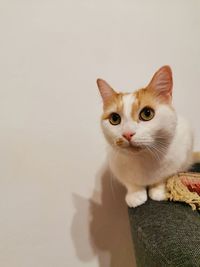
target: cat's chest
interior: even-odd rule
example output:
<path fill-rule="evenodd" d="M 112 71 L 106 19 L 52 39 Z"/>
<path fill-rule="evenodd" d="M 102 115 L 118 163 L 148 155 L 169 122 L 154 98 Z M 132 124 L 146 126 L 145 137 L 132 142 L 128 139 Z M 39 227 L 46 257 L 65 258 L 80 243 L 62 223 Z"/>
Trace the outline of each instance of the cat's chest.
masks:
<path fill-rule="evenodd" d="M 118 154 L 118 155 L 111 151 L 109 159 L 109 163 L 111 170 L 116 177 L 117 178 L 123 183 L 130 183 L 134 181 L 136 184 L 141 185 L 152 184 L 155 180 L 156 177 L 160 177 L 160 172 L 161 168 L 159 168 L 158 164 L 155 164 L 155 162 L 152 162 L 145 158 L 141 160 L 136 157 L 132 157 L 121 154 Z"/>

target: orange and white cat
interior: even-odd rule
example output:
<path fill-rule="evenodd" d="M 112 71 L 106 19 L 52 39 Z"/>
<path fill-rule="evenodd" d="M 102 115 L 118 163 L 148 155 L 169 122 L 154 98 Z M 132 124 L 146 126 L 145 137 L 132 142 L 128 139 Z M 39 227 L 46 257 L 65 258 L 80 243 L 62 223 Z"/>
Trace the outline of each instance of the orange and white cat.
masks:
<path fill-rule="evenodd" d="M 103 113 L 101 123 L 104 135 L 109 144 L 108 155 L 110 168 L 116 178 L 127 188 L 126 201 L 129 207 L 135 207 L 144 203 L 147 199 L 147 187 L 150 198 L 158 201 L 166 199 L 165 188 L 165 182 L 166 178 L 180 171 L 186 171 L 190 166 L 192 162 L 193 136 L 191 128 L 185 119 L 178 117 L 172 105 L 172 93 L 173 83 L 171 70 L 169 66 L 162 66 L 154 75 L 148 86 L 131 93 L 117 93 L 108 83 L 101 79 L 96 80 L 98 87 L 103 100 Z"/>

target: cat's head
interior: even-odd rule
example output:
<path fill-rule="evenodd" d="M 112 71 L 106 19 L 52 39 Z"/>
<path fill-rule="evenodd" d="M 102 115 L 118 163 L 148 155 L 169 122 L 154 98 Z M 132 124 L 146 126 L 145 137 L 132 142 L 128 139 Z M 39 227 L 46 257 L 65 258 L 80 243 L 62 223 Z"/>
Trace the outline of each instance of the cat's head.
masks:
<path fill-rule="evenodd" d="M 176 126 L 176 114 L 172 106 L 172 86 L 173 88 L 172 73 L 169 66 L 162 66 L 154 75 L 148 86 L 131 93 L 120 93 L 115 91 L 108 83 L 101 79 L 96 80 L 103 102 L 103 114 L 101 120 L 102 127 L 105 137 L 110 144 L 115 147 L 123 150 L 135 152 L 144 150 L 149 151 L 154 151 L 156 155 L 156 150 L 165 151 L 174 135 Z"/>

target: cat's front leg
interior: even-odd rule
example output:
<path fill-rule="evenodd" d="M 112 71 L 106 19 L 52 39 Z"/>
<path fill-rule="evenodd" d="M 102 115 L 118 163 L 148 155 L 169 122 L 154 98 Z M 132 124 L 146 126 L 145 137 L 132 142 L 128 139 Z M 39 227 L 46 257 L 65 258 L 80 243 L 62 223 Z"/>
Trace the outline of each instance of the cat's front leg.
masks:
<path fill-rule="evenodd" d="M 167 199 L 166 192 L 166 184 L 165 182 L 161 182 L 161 183 L 156 184 L 149 187 L 149 189 L 148 193 L 149 197 L 153 200 L 160 201 L 165 200 Z"/>
<path fill-rule="evenodd" d="M 133 207 L 134 208 L 141 205 L 147 201 L 147 193 L 146 188 L 142 186 L 132 185 L 126 185 L 127 189 L 127 193 L 125 198 L 126 202 L 129 207 Z"/>

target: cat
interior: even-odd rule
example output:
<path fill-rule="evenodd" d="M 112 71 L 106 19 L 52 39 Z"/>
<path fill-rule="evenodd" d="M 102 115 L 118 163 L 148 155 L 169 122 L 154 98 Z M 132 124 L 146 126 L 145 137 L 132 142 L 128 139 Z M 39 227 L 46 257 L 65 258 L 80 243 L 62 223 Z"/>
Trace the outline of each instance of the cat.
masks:
<path fill-rule="evenodd" d="M 173 81 L 171 68 L 168 66 L 162 66 L 154 75 L 150 82 L 147 86 L 132 93 L 118 93 L 105 81 L 101 79 L 96 80 L 103 102 L 103 114 L 101 120 L 101 124 L 104 135 L 109 145 L 108 150 L 108 159 L 110 168 L 115 177 L 126 187 L 127 193 L 125 198 L 126 202 L 129 207 L 136 207 L 146 202 L 147 198 L 147 190 L 150 198 L 157 201 L 166 200 L 165 182 L 168 177 L 178 172 L 186 171 L 192 165 L 193 137 L 193 133 L 190 125 L 185 119 L 177 115 L 172 105 L 172 97 Z"/>

